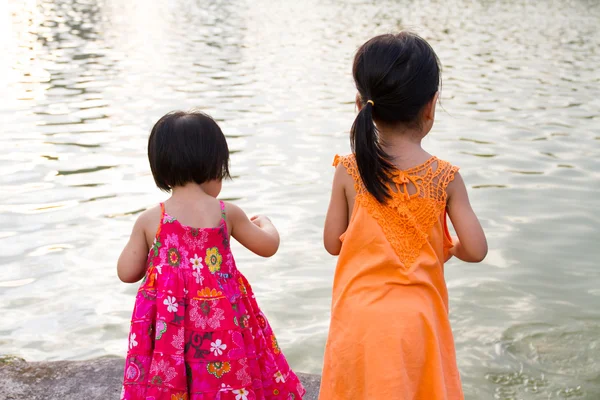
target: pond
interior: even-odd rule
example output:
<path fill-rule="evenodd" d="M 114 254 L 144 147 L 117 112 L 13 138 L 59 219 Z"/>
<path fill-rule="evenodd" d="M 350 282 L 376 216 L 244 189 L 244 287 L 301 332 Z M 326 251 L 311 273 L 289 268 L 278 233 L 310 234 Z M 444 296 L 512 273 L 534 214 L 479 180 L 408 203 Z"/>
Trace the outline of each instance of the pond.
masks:
<path fill-rule="evenodd" d="M 250 214 L 267 213 L 281 231 L 282 247 L 275 257 L 264 261 L 235 245 L 238 264 L 251 283 L 292 365 L 299 371 L 319 373 L 328 326 L 331 284 L 336 261 L 323 250 L 321 235 L 333 172 L 333 155 L 349 152 L 348 132 L 355 114 L 351 64 L 356 47 L 374 34 L 411 28 L 429 40 L 443 63 L 442 101 L 435 127 L 423 144 L 431 152 L 460 166 L 474 206 L 488 235 L 490 253 L 484 264 L 470 265 L 452 260 L 446 270 L 458 359 L 467 399 L 600 399 L 600 247 L 600 4 L 596 1 L 535 2 L 522 0 L 305 1 L 181 0 L 151 2 L 144 0 L 9 0 L 0 4 L 0 147 L 0 316 L 0 351 L 33 360 L 81 359 L 124 355 L 136 285 L 121 284 L 116 277 L 116 261 L 138 213 L 166 198 L 154 187 L 145 152 L 150 126 L 168 110 L 198 107 L 217 118 L 228 138 L 234 179 L 224 185 L 223 198 L 236 202 Z"/>

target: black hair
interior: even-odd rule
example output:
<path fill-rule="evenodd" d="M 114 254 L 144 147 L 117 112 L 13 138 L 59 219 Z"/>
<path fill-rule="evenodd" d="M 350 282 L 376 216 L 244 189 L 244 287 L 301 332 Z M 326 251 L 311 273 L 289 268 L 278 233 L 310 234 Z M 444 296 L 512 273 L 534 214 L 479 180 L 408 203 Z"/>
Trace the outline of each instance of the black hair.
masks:
<path fill-rule="evenodd" d="M 159 119 L 152 129 L 148 143 L 148 156 L 152 173 L 156 184 L 163 191 L 170 192 L 173 187 L 182 186 L 190 182 L 201 184 L 213 180 L 219 180 L 230 177 L 229 168 L 229 151 L 226 139 L 218 124 L 209 116 L 199 111 L 188 111 L 190 112 L 178 111 L 171 112 Z"/>
<path fill-rule="evenodd" d="M 367 190 L 381 203 L 392 197 L 386 184 L 389 180 L 389 174 L 395 169 L 388 154 L 382 148 L 374 120 L 391 123 L 419 124 L 423 108 L 435 95 L 439 88 L 441 68 L 436 54 L 429 44 L 416 34 L 405 32 L 395 34 L 387 34 L 374 37 L 360 47 L 354 59 L 353 76 L 363 106 L 353 124 L 350 135 L 352 149 L 355 155 L 360 176 Z"/>

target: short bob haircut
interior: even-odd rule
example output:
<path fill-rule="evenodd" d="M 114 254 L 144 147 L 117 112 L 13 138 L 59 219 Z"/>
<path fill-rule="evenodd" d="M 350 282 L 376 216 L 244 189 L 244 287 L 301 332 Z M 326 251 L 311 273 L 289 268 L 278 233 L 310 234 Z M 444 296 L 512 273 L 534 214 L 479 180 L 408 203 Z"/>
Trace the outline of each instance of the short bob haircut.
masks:
<path fill-rule="evenodd" d="M 171 112 L 162 117 L 153 127 L 148 142 L 148 154 L 151 170 L 157 187 L 166 192 L 170 192 L 172 188 L 192 182 L 200 184 L 213 180 L 220 180 L 231 177 L 229 171 L 229 150 L 225 136 L 215 121 L 209 116 L 197 110 L 193 110 L 188 112 L 180 111 Z"/>

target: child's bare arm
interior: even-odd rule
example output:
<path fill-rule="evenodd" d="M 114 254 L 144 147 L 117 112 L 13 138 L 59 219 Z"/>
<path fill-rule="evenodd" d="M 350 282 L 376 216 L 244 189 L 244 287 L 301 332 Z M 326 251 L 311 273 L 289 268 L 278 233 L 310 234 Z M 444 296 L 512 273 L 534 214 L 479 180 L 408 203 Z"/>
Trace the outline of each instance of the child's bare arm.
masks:
<path fill-rule="evenodd" d="M 146 274 L 146 264 L 149 250 L 148 243 L 148 232 L 155 232 L 160 218 L 160 210 L 150 209 L 141 214 L 138 218 L 135 223 L 130 237 L 118 260 L 117 267 L 118 278 L 122 281 L 128 283 L 133 283 L 139 281 Z"/>
<path fill-rule="evenodd" d="M 447 186 L 448 200 L 448 213 L 458 237 L 454 239 L 454 246 L 451 251 L 453 255 L 465 262 L 481 262 L 486 257 L 488 249 L 486 238 L 479 221 L 470 204 L 465 184 L 460 174 L 456 173 L 454 180 Z"/>
<path fill-rule="evenodd" d="M 336 168 L 334 177 L 330 202 L 326 217 L 323 237 L 325 249 L 332 255 L 339 255 L 342 245 L 340 237 L 347 229 L 349 222 L 348 201 L 345 192 L 345 185 L 350 178 L 344 166 L 340 163 Z"/>
<path fill-rule="evenodd" d="M 258 255 L 264 257 L 271 257 L 277 252 L 280 243 L 280 239 L 278 231 L 268 218 L 264 216 L 253 217 L 251 221 L 242 209 L 235 205 L 230 203 L 226 203 L 226 209 L 229 222 L 231 226 L 231 235 L 246 248 Z"/>

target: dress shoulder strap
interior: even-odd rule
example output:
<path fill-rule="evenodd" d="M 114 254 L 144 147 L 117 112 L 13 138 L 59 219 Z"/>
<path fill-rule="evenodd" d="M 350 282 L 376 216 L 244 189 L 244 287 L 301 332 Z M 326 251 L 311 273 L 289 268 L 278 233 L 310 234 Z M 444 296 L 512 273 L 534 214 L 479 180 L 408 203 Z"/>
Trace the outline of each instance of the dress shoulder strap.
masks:
<path fill-rule="evenodd" d="M 220 202 L 221 213 L 221 217 L 223 221 L 226 221 L 226 212 L 225 205 L 224 201 L 220 200 L 219 202 Z"/>
<path fill-rule="evenodd" d="M 352 176 L 355 185 L 355 189 L 357 193 L 363 192 L 364 186 L 362 182 L 354 154 L 350 154 L 344 156 L 336 155 L 333 162 L 333 166 L 336 167 L 340 164 L 342 164 L 348 173 L 348 174 Z"/>
<path fill-rule="evenodd" d="M 455 166 L 444 160 L 436 159 L 437 167 L 430 172 L 431 176 L 427 183 L 428 185 L 428 194 L 431 198 L 441 202 L 445 202 L 447 198 L 447 194 L 446 189 L 450 182 L 454 180 L 456 174 L 459 170 L 459 167 Z"/>
<path fill-rule="evenodd" d="M 419 166 L 403 171 L 397 171 L 392 181 L 396 183 L 407 183 L 409 179 L 415 186 L 419 193 L 419 197 L 430 198 L 437 201 L 445 202 L 447 197 L 446 190 L 447 186 L 454 178 L 459 168 L 447 162 L 436 157 L 431 157 L 427 162 Z M 342 156 L 336 155 L 333 162 L 335 168 L 341 163 L 348 173 L 353 178 L 357 194 L 365 193 L 366 189 L 360 176 L 355 156 L 352 154 Z M 396 193 L 406 193 L 406 189 L 404 192 L 401 191 Z"/>
<path fill-rule="evenodd" d="M 333 166 L 336 167 L 341 163 L 348 171 L 353 177 L 360 177 L 357 166 L 355 158 L 353 154 L 343 156 L 335 155 L 333 163 Z"/>
<path fill-rule="evenodd" d="M 161 214 L 158 228 L 157 229 L 155 236 L 155 238 L 158 238 L 161 232 L 166 211 L 165 210 L 165 204 L 161 202 L 160 205 L 161 210 Z"/>

